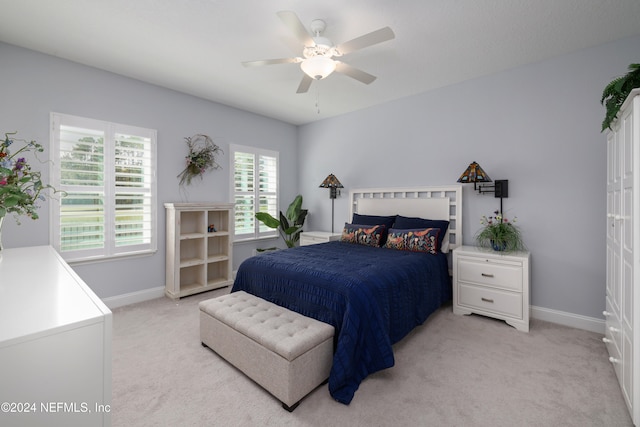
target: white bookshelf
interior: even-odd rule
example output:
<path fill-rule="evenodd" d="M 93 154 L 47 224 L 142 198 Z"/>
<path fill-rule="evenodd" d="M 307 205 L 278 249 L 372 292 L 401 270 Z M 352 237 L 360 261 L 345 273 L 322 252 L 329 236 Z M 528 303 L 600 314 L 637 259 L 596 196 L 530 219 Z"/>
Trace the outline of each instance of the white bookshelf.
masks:
<path fill-rule="evenodd" d="M 174 299 L 231 285 L 232 277 L 233 203 L 166 203 L 166 273 L 165 294 Z"/>

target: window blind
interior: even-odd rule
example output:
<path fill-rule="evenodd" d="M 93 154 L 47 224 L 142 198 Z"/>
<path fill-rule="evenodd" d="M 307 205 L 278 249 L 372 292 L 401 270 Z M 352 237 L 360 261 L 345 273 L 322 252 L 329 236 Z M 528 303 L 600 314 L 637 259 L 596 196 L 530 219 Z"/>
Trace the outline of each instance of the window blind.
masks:
<path fill-rule="evenodd" d="M 66 193 L 65 197 L 61 197 L 52 219 L 53 243 L 65 259 L 73 261 L 134 254 L 156 250 L 157 245 L 155 237 L 156 217 L 155 200 L 156 194 L 155 169 L 156 131 L 72 116 L 52 114 L 53 131 L 54 161 L 60 168 L 53 168 L 52 181 L 56 187 Z"/>
<path fill-rule="evenodd" d="M 234 164 L 232 180 L 233 184 L 233 194 L 235 205 L 235 234 L 236 240 L 251 239 L 277 236 L 277 230 L 268 227 L 255 219 L 255 212 L 267 212 L 278 219 L 279 214 L 278 207 L 278 153 L 273 151 L 233 145 L 231 147 Z"/>

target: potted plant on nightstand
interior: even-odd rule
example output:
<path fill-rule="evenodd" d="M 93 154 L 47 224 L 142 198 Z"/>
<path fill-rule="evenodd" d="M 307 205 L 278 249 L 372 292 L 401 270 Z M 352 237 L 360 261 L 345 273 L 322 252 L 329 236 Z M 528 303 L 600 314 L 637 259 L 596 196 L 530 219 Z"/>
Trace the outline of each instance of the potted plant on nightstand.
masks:
<path fill-rule="evenodd" d="M 494 216 L 482 216 L 480 223 L 484 226 L 476 235 L 476 241 L 479 246 L 492 249 L 496 251 L 502 251 L 509 252 L 526 250 L 519 228 L 515 225 L 516 219 L 510 221 L 498 211 L 494 211 Z"/>

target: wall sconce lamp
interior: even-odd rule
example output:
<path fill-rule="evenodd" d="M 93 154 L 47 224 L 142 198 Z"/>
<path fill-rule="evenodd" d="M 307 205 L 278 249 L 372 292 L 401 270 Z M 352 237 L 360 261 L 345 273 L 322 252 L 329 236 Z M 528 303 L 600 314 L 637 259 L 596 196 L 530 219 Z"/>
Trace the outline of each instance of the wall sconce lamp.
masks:
<path fill-rule="evenodd" d="M 334 230 L 334 202 L 337 195 L 337 188 L 344 188 L 340 182 L 335 175 L 329 174 L 325 179 L 319 186 L 321 188 L 330 188 L 330 198 L 332 202 L 332 210 L 331 231 L 333 234 Z"/>
<path fill-rule="evenodd" d="M 461 183 L 474 183 L 474 191 L 478 191 L 479 194 L 490 193 L 494 193 L 496 198 L 500 198 L 500 212 L 502 215 L 503 209 L 503 198 L 508 198 L 508 180 L 495 180 L 492 185 L 486 184 L 477 184 L 480 183 L 490 183 L 492 181 L 486 173 L 477 162 L 473 161 L 462 174 L 457 181 Z"/>

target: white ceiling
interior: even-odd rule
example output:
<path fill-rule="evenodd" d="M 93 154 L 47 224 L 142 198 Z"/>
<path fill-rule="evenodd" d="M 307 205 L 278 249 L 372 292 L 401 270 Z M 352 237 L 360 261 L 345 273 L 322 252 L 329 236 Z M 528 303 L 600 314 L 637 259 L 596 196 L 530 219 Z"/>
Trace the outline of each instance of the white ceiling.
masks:
<path fill-rule="evenodd" d="M 353 111 L 440 87 L 626 37 L 640 34 L 640 0 L 259 0 L 0 0 L 0 41 L 35 50 L 295 124 L 302 124 Z M 325 80 L 313 83 L 307 94 L 295 94 L 302 75 L 298 64 L 283 64 L 252 68 L 241 67 L 241 61 L 301 56 L 301 46 L 275 13 L 281 10 L 293 10 L 308 28 L 313 19 L 320 18 L 327 22 L 326 36 L 337 44 L 389 25 L 397 35 L 395 39 L 343 56 L 341 60 L 378 77 L 371 85 L 365 85 L 344 75 L 334 73 Z"/>

